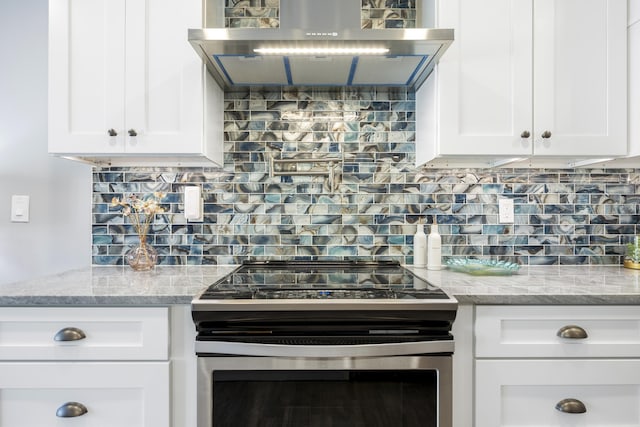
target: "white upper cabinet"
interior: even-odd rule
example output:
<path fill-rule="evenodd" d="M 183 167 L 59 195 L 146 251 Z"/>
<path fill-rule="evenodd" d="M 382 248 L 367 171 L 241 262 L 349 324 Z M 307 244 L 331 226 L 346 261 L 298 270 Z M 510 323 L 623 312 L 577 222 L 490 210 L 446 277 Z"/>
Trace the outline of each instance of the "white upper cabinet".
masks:
<path fill-rule="evenodd" d="M 640 0 L 628 0 L 628 25 L 630 26 L 640 21 Z"/>
<path fill-rule="evenodd" d="M 187 41 L 187 28 L 201 26 L 202 16 L 201 1 L 146 0 L 50 0 L 49 61 L 49 151 L 55 154 L 83 158 L 91 161 L 130 164 L 160 163 L 179 164 L 222 162 L 222 91 L 213 84 L 208 86 L 202 63 Z M 212 99 L 208 100 L 215 112 L 206 112 L 205 90 L 211 91 Z M 205 117 L 211 117 L 207 130 L 213 137 L 205 138 Z"/>
<path fill-rule="evenodd" d="M 629 74 L 629 132 L 630 156 L 640 156 L 640 0 L 631 0 L 629 11 L 633 13 L 628 30 Z M 637 167 L 637 158 L 633 162 Z"/>
<path fill-rule="evenodd" d="M 571 161 L 588 158 L 622 156 L 627 155 L 627 111 L 626 82 L 627 44 L 626 39 L 627 5 L 619 0 L 489 0 L 480 2 L 472 0 L 440 0 L 438 4 L 438 27 L 455 29 L 455 41 L 441 60 L 436 74 L 417 93 L 417 164 L 431 163 L 436 164 L 463 162 L 487 166 L 517 159 L 533 158 L 564 159 L 555 164 L 567 166 Z"/>

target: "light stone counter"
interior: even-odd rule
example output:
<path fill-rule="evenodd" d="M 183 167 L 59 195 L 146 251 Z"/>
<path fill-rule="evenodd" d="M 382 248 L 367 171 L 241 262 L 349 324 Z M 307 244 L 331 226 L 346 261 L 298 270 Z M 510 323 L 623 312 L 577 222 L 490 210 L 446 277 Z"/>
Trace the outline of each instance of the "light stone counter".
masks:
<path fill-rule="evenodd" d="M 195 295 L 220 278 L 232 271 L 236 266 L 159 266 L 148 272 L 137 272 L 126 266 L 97 266 L 84 269 L 75 270 L 22 282 L 0 285 L 0 306 L 17 305 L 49 305 L 164 305 L 189 304 Z"/>
<path fill-rule="evenodd" d="M 461 303 L 486 304 L 628 304 L 636 305 L 640 303 L 640 270 L 632 270 L 616 266 L 534 266 L 521 268 L 518 273 L 510 276 L 475 276 L 463 273 L 444 270 L 434 271 L 409 267 L 415 274 L 442 288 Z"/>
<path fill-rule="evenodd" d="M 194 296 L 212 283 L 233 270 L 235 266 L 161 266 L 150 272 L 136 272 L 128 267 L 105 267 L 76 270 L 27 281 L 0 285 L 0 306 L 20 305 L 27 306 L 86 305 L 164 305 L 189 304 Z M 431 271 L 409 267 L 415 274 L 442 288 L 461 303 L 482 304 L 629 304 L 640 305 L 640 271 L 613 266 L 536 266 L 522 268 L 517 274 L 510 276 L 475 276 L 445 270 Z"/>

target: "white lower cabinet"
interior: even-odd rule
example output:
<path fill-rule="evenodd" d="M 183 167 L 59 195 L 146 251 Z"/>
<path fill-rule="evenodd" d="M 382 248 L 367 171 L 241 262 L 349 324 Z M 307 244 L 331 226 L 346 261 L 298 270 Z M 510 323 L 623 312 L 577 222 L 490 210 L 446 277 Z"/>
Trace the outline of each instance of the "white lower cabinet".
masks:
<path fill-rule="evenodd" d="M 640 360 L 625 359 L 583 360 L 476 360 L 476 427 L 517 426 L 543 427 L 562 426 L 635 427 L 640 426 Z M 582 413 L 572 413 L 582 407 L 587 411 Z"/>
<path fill-rule="evenodd" d="M 0 307 L 0 427 L 49 427 L 64 426 L 87 427 L 170 427 L 170 414 L 169 308 L 165 307 L 37 307 Z"/>
<path fill-rule="evenodd" d="M 640 353 L 637 348 L 640 337 L 640 307 L 630 306 L 477 306 L 475 321 L 475 427 L 517 426 L 536 427 L 572 426 L 625 427 L 640 426 Z"/>
<path fill-rule="evenodd" d="M 161 362 L 110 363 L 102 362 L 0 363 L 0 427 L 40 427 L 49 426 L 102 427 L 169 427 L 169 361 Z"/>

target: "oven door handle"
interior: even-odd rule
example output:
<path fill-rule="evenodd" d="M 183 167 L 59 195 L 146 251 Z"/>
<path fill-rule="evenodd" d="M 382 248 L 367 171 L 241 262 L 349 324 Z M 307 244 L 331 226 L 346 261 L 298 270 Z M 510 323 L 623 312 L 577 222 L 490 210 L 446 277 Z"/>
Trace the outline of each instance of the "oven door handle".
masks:
<path fill-rule="evenodd" d="M 323 358 L 350 357 L 370 357 L 393 356 L 424 354 L 452 354 L 454 350 L 454 340 L 372 344 L 352 345 L 291 345 L 220 341 L 196 341 L 195 345 L 196 355 L 203 356 L 210 354 L 218 354 L 252 356 L 279 357 L 300 357 Z"/>

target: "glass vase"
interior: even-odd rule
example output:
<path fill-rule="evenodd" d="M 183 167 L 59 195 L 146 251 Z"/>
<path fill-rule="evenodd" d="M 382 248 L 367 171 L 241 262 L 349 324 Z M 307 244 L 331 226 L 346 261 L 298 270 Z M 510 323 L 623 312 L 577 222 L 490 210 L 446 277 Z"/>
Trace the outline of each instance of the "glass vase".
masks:
<path fill-rule="evenodd" d="M 130 267 L 137 271 L 146 271 L 152 269 L 157 263 L 157 251 L 150 245 L 143 241 L 139 245 L 132 248 L 127 252 L 126 257 L 128 263 Z"/>

